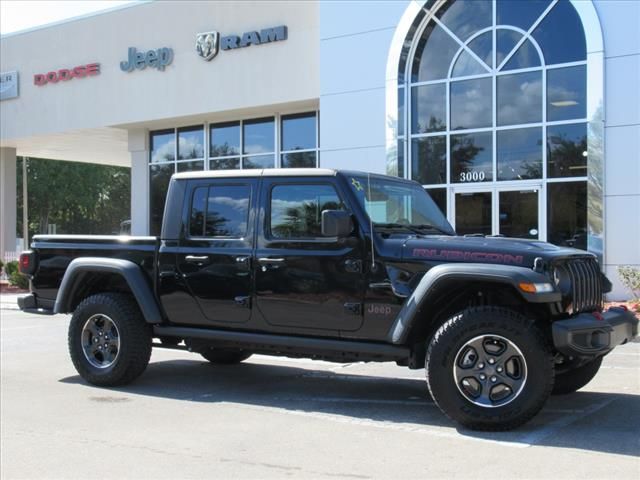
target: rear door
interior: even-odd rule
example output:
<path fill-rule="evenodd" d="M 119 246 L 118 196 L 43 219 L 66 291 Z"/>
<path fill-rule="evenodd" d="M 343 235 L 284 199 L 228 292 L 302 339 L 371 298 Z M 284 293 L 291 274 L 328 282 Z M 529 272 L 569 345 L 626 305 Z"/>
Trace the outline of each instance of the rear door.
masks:
<path fill-rule="evenodd" d="M 280 177 L 264 177 L 261 192 L 262 216 L 259 221 L 258 244 L 255 261 L 256 293 L 256 304 L 264 320 L 272 327 L 285 329 L 289 331 L 316 331 L 320 334 L 332 335 L 340 331 L 353 331 L 359 329 L 362 323 L 361 305 L 364 293 L 362 267 L 363 243 L 356 233 L 346 239 L 326 238 L 321 235 L 321 214 L 323 210 L 349 209 L 333 178 L 309 178 L 287 179 Z"/>
<path fill-rule="evenodd" d="M 254 215 L 258 181 L 252 178 L 234 179 L 212 179 L 191 181 L 188 189 L 183 216 L 185 227 L 176 257 L 176 270 L 183 283 L 196 301 L 207 324 L 235 324 L 248 322 L 251 315 L 252 270 L 251 265 L 254 231 Z M 194 317 L 178 319 L 178 323 L 202 323 Z"/>

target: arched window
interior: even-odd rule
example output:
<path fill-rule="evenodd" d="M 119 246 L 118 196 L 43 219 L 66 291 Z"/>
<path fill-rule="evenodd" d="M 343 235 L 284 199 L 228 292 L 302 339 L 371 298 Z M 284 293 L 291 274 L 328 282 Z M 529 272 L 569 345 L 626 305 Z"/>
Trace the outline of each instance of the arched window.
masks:
<path fill-rule="evenodd" d="M 570 0 L 431 0 L 419 11 L 408 33 L 398 59 L 398 111 L 395 148 L 395 174 L 416 180 L 426 188 L 461 234 L 496 234 L 541 240 L 586 249 L 589 227 L 588 183 L 593 165 L 588 140 L 594 112 L 588 112 L 587 39 L 580 14 Z"/>

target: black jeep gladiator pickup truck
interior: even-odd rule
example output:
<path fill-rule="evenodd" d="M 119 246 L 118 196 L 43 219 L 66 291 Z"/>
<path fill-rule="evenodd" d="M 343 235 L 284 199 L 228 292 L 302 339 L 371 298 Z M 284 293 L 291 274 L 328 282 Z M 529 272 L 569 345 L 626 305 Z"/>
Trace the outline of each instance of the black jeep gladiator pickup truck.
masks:
<path fill-rule="evenodd" d="M 603 312 L 603 293 L 612 288 L 592 254 L 543 242 L 484 236 L 458 236 L 426 192 L 415 182 L 380 175 L 321 169 L 285 169 L 183 173 L 172 176 L 160 237 L 94 236 L 35 236 L 30 251 L 21 254 L 20 271 L 30 276 L 32 293 L 18 301 L 24 311 L 47 313 L 72 313 L 67 343 L 77 372 L 92 385 L 112 386 L 130 383 L 146 369 L 153 348 L 188 349 L 216 364 L 234 364 L 246 359 L 253 353 L 320 359 L 338 362 L 389 361 L 414 369 L 425 368 L 428 387 L 434 400 L 446 415 L 472 429 L 501 430 L 517 427 L 536 415 L 551 393 L 570 393 L 586 385 L 598 371 L 604 355 L 638 334 L 638 319 L 621 306 Z"/>

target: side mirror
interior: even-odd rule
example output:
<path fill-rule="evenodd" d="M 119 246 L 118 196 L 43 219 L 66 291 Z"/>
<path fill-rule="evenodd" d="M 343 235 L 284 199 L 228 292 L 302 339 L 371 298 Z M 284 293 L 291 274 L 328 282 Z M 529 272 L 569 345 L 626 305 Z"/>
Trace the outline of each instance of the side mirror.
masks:
<path fill-rule="evenodd" d="M 343 238 L 349 236 L 353 230 L 353 222 L 350 213 L 342 210 L 323 210 L 321 217 L 321 230 L 322 236 Z"/>

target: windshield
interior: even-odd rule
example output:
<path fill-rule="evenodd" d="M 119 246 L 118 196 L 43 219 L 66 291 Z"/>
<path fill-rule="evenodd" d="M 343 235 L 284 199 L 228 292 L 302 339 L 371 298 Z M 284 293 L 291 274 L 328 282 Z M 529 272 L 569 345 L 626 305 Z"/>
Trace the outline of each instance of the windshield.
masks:
<path fill-rule="evenodd" d="M 455 235 L 454 231 L 438 207 L 422 187 L 414 183 L 393 181 L 374 176 L 370 177 L 364 175 L 360 176 L 356 175 L 347 177 L 350 187 L 376 227 L 381 228 L 395 228 L 408 230 L 420 233 L 441 233 L 449 235 Z"/>

